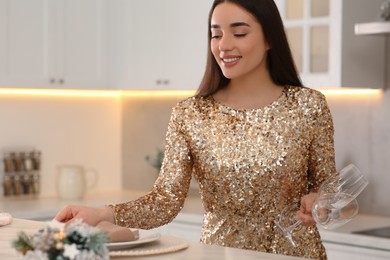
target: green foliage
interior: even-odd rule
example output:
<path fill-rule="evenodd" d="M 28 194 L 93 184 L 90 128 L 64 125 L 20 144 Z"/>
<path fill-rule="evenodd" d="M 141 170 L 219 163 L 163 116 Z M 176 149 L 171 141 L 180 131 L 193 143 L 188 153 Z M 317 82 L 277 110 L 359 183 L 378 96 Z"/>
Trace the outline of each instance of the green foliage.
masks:
<path fill-rule="evenodd" d="M 32 250 L 33 250 L 33 247 L 31 243 L 30 238 L 26 233 L 22 231 L 22 232 L 19 233 L 17 239 L 13 241 L 12 240 L 12 245 L 16 250 L 20 252 L 24 255 L 27 251 Z"/>
<path fill-rule="evenodd" d="M 148 163 L 158 171 L 161 169 L 164 157 L 164 151 L 162 149 L 158 148 L 156 148 L 156 155 L 154 157 L 147 155 L 146 158 L 145 158 Z"/>

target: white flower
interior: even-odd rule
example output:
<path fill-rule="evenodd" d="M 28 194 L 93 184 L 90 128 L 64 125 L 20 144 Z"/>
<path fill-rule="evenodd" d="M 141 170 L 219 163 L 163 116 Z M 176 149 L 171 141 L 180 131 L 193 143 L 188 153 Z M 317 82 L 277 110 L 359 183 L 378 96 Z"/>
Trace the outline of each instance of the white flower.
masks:
<path fill-rule="evenodd" d="M 75 259 L 75 257 L 81 252 L 77 249 L 77 245 L 75 244 L 65 244 L 64 247 L 64 251 L 63 255 L 70 258 L 71 259 Z"/>
<path fill-rule="evenodd" d="M 23 257 L 24 260 L 48 260 L 48 255 L 45 253 L 39 250 L 31 250 L 27 252 Z"/>
<path fill-rule="evenodd" d="M 96 227 L 91 226 L 83 222 L 82 223 L 82 219 L 76 219 L 76 220 L 67 226 L 66 225 L 66 230 L 68 233 L 72 233 L 73 231 L 77 231 L 81 235 L 84 237 L 88 237 L 97 233 L 100 232 L 100 229 Z"/>
<path fill-rule="evenodd" d="M 64 230 L 65 228 L 65 223 L 59 222 L 58 221 L 53 219 L 53 220 L 47 223 L 47 226 L 52 230 Z"/>
<path fill-rule="evenodd" d="M 103 256 L 98 255 L 93 252 L 94 251 L 86 250 L 82 250 L 79 255 L 76 256 L 75 260 L 84 260 L 88 259 L 89 260 L 109 260 L 109 255 L 107 254 Z"/>

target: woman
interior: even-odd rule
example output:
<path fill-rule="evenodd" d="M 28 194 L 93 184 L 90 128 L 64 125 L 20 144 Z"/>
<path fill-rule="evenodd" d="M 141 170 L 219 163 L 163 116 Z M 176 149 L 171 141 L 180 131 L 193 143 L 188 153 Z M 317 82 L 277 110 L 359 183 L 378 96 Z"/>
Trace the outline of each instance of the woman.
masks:
<path fill-rule="evenodd" d="M 74 218 L 81 218 L 94 225 L 103 220 L 108 220 L 122 226 L 149 229 L 168 223 L 176 216 L 182 207 L 189 188 L 191 175 L 198 181 L 205 212 L 201 239 L 202 243 L 319 259 L 326 259 L 325 251 L 311 213 L 311 207 L 317 190 L 324 179 L 335 172 L 332 118 L 323 95 L 317 91 L 303 87 L 296 71 L 278 10 L 272 0 L 215 0 L 212 6 L 209 18 L 209 48 L 206 72 L 196 95 L 178 103 L 173 110 L 167 133 L 164 161 L 159 177 L 150 192 L 136 200 L 114 205 L 101 209 L 73 206 L 65 207 L 55 218 L 60 221 L 68 221 Z M 298 215 L 305 225 L 293 234 L 298 246 L 294 249 L 275 225 L 274 219 L 285 207 L 292 205 L 301 206 Z"/>

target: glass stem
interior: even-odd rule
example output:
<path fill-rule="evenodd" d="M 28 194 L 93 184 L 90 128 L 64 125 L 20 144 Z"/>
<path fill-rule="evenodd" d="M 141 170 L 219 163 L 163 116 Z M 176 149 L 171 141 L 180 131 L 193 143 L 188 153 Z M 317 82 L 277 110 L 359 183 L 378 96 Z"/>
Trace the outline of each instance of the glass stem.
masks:
<path fill-rule="evenodd" d="M 301 220 L 297 220 L 296 222 L 287 228 L 286 233 L 286 238 L 289 240 L 293 247 L 297 247 L 296 243 L 295 242 L 292 237 L 292 233 L 295 228 L 302 224 L 302 221 Z"/>

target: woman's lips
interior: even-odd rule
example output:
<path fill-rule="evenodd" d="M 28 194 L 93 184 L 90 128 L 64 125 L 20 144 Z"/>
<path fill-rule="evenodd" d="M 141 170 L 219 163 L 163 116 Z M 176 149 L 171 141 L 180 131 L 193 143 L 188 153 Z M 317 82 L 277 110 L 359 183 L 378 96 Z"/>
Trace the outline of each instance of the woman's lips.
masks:
<path fill-rule="evenodd" d="M 225 67 L 232 67 L 236 65 L 241 58 L 242 57 L 222 57 L 221 60 Z"/>

